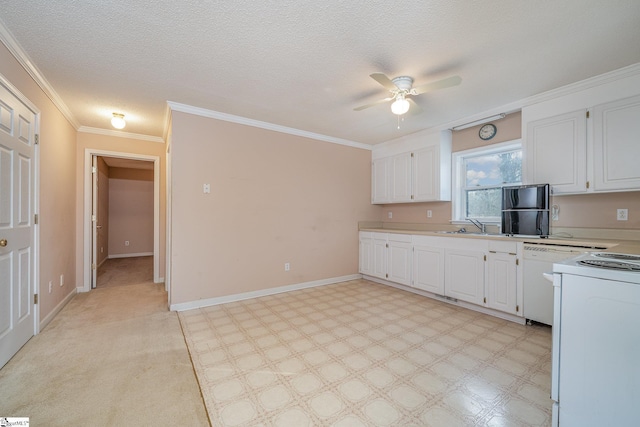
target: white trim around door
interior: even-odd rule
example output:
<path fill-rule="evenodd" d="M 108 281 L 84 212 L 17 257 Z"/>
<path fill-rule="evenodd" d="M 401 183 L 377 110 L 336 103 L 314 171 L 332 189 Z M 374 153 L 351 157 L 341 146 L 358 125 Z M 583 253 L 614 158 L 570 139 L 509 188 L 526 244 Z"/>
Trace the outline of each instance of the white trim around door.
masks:
<path fill-rule="evenodd" d="M 91 279 L 92 223 L 91 219 L 92 211 L 92 156 L 112 157 L 128 159 L 154 162 L 154 248 L 153 252 L 154 260 L 154 283 L 161 283 L 163 280 L 160 275 L 160 220 L 159 216 L 160 210 L 160 157 L 148 155 L 100 150 L 88 148 L 85 149 L 84 164 L 84 198 L 83 221 L 83 243 L 84 249 L 83 254 L 83 286 L 78 288 L 78 292 L 87 292 L 91 290 Z"/>

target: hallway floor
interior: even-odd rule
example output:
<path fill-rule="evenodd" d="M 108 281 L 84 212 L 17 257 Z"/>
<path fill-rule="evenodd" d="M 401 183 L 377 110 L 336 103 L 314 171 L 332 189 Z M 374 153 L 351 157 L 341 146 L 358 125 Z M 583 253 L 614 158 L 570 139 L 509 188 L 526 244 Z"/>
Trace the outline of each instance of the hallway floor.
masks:
<path fill-rule="evenodd" d="M 199 388 L 176 313 L 167 310 L 167 295 L 162 284 L 155 284 L 150 281 L 138 282 L 134 281 L 116 286 L 99 287 L 89 292 L 76 295 L 71 301 L 40 334 L 32 338 L 0 371 L 0 417 L 29 417 L 32 426 L 45 426 L 134 425 L 138 426 L 175 425 L 203 426 L 209 423 Z M 126 273 L 120 264 L 118 275 Z M 138 276 L 133 272 L 129 278 Z"/>

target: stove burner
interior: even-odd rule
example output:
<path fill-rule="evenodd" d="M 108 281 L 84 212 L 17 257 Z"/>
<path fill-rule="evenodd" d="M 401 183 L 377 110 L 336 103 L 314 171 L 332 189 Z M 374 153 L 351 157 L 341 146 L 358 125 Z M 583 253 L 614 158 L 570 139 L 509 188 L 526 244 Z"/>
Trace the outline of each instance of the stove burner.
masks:
<path fill-rule="evenodd" d="M 606 269 L 619 270 L 633 272 L 640 272 L 640 265 L 632 264 L 623 262 L 602 260 L 582 260 L 577 262 L 580 264 L 591 267 L 602 268 Z"/>
<path fill-rule="evenodd" d="M 625 254 L 617 253 L 608 253 L 599 252 L 595 253 L 592 253 L 592 256 L 600 258 L 613 259 L 623 261 L 636 261 L 640 262 L 640 255 Z"/>

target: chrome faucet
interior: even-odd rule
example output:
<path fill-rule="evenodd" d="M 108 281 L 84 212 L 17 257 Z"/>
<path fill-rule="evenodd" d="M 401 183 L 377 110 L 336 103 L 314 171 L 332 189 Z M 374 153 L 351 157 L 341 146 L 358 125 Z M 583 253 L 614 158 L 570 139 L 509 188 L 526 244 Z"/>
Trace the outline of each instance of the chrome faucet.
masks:
<path fill-rule="evenodd" d="M 471 218 L 465 218 L 474 225 L 481 230 L 482 233 L 486 233 L 486 224 L 482 223 L 479 221 L 475 219 Z"/>

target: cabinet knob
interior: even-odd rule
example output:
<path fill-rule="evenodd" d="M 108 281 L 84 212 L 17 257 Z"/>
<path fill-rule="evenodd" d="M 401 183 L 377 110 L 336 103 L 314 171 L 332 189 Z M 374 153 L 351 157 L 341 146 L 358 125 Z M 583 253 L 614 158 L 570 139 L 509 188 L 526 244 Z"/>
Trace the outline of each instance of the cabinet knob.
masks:
<path fill-rule="evenodd" d="M 6 247 L 8 243 L 7 239 L 0 239 L 0 247 Z"/>

